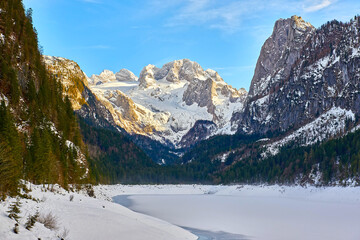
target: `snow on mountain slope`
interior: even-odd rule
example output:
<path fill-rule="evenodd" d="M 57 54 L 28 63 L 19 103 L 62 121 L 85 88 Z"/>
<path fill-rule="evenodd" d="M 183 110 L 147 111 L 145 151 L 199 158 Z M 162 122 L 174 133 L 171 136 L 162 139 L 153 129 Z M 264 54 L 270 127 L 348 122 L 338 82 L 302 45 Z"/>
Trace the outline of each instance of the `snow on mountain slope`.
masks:
<path fill-rule="evenodd" d="M 92 79 L 103 78 L 102 82 L 96 81 L 91 82 L 90 88 L 98 98 L 109 110 L 112 114 L 116 124 L 132 134 L 139 134 L 148 136 L 153 139 L 177 147 L 181 147 L 181 142 L 183 138 L 195 124 L 198 120 L 205 120 L 214 122 L 218 127 L 210 134 L 227 133 L 235 133 L 231 130 L 230 121 L 233 111 L 240 111 L 243 107 L 243 103 L 247 94 L 245 90 L 237 90 L 226 84 L 220 76 L 214 70 L 208 70 L 204 71 L 199 64 L 186 59 L 174 61 L 166 64 L 161 68 L 158 68 L 153 65 L 149 65 L 144 68 L 141 73 L 138 81 L 134 81 L 135 78 L 131 78 L 130 81 L 118 81 L 114 80 L 114 76 L 110 73 L 106 79 L 104 74 L 97 76 L 93 76 Z M 205 138 L 209 136 L 202 136 Z"/>
<path fill-rule="evenodd" d="M 301 17 L 293 16 L 291 18 L 285 19 L 280 19 L 276 21 L 272 35 L 267 39 L 262 48 L 251 84 L 249 92 L 249 97 L 254 97 L 258 95 L 266 96 L 270 91 L 270 87 L 274 85 L 282 79 L 290 75 L 292 66 L 299 57 L 301 48 L 303 47 L 316 29 L 309 23 L 304 21 Z"/>
<path fill-rule="evenodd" d="M 89 79 L 89 83 L 93 85 L 96 85 L 110 82 L 119 81 L 137 81 L 138 79 L 135 75 L 135 74 L 130 71 L 126 69 L 121 69 L 120 71 L 114 74 L 113 72 L 109 70 L 105 70 L 98 75 L 94 75 L 94 73 Z"/>
<path fill-rule="evenodd" d="M 286 19 L 280 19 L 275 24 L 273 34 L 267 39 L 262 48 L 256 67 L 243 113 L 234 113 L 232 120 L 242 133 L 251 133 L 284 132 L 299 128 L 323 114 L 333 106 L 352 111 L 358 118 L 360 113 L 360 93 L 359 89 L 360 77 L 360 56 L 359 52 L 360 47 L 359 34 L 360 22 L 359 18 L 355 18 L 346 23 L 333 20 L 316 29 L 297 16 Z"/>
<path fill-rule="evenodd" d="M 270 155 L 275 155 L 280 152 L 280 148 L 292 142 L 298 143 L 303 146 L 311 145 L 325 140 L 335 136 L 346 130 L 346 122 L 350 120 L 351 121 L 355 121 L 355 114 L 351 110 L 347 110 L 337 107 L 332 107 L 330 110 L 323 114 L 313 121 L 307 124 L 280 140 L 264 146 L 266 151 L 262 153 L 263 158 Z"/>
<path fill-rule="evenodd" d="M 18 239 L 24 240 L 41 239 L 45 240 L 58 239 L 94 240 L 103 239 L 124 239 L 141 240 L 145 239 L 154 240 L 166 240 L 171 239 L 178 240 L 197 239 L 197 237 L 189 232 L 181 228 L 166 222 L 149 216 L 134 212 L 118 204 L 113 203 L 109 201 L 90 197 L 83 193 L 68 192 L 55 185 L 48 188 L 36 185 L 31 185 L 32 190 L 29 194 L 33 199 L 21 199 L 19 226 L 19 234 L 14 234 L 13 229 L 16 222 L 8 217 L 6 212 L 11 204 L 17 199 L 8 197 L 5 201 L 0 203 L 0 239 L 13 240 Z M 49 229 L 37 221 L 31 230 L 25 229 L 25 224 L 28 216 L 34 215 L 37 210 L 41 216 L 51 213 L 55 219 L 57 229 Z"/>

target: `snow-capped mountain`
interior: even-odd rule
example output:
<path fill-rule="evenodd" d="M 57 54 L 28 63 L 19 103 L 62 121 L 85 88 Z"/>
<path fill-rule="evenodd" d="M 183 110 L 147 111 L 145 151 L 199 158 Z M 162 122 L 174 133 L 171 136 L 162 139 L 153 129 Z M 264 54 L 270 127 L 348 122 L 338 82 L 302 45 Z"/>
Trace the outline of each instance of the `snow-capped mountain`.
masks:
<path fill-rule="evenodd" d="M 135 74 L 130 71 L 126 69 L 121 69 L 119 72 L 115 73 L 109 70 L 105 70 L 98 75 L 93 75 L 89 78 L 89 82 L 91 85 L 95 85 L 112 82 L 117 81 L 137 81 L 138 79 L 135 75 Z"/>
<path fill-rule="evenodd" d="M 320 124 L 324 123 L 319 133 L 323 140 L 336 135 L 344 130 L 343 126 L 344 116 L 352 115 L 347 119 L 354 122 L 360 116 L 360 57 L 359 18 L 352 20 L 348 23 L 342 23 L 334 20 L 316 29 L 310 24 L 298 17 L 294 16 L 290 19 L 279 19 L 275 24 L 273 33 L 263 46 L 260 54 L 243 112 L 235 113 L 232 119 L 234 124 L 238 126 L 240 132 L 247 133 L 253 133 L 280 132 L 289 134 L 313 122 Z M 317 122 L 317 119 L 323 116 L 327 116 L 339 123 L 336 132 L 334 126 L 323 121 Z M 307 134 L 301 134 L 301 143 L 308 140 Z M 336 112 L 346 112 L 349 114 L 332 114 L 336 108 Z"/>
<path fill-rule="evenodd" d="M 244 89 L 238 90 L 226 84 L 217 72 L 209 69 L 205 71 L 199 64 L 186 59 L 170 62 L 159 68 L 153 65 L 144 67 L 138 78 L 130 70 L 123 69 L 116 73 L 105 69 L 100 75 L 94 75 L 89 78 L 79 69 L 83 75 L 76 79 L 83 79 L 89 96 L 93 96 L 98 107 L 107 110 L 101 115 L 91 116 L 88 109 L 84 115 L 98 122 L 101 118 L 110 122 L 112 126 L 134 137 L 136 143 L 141 145 L 143 149 L 154 149 L 151 143 L 144 143 L 144 136 L 172 149 L 187 148 L 213 135 L 241 133 L 265 135 L 271 132 L 279 137 L 266 142 L 266 152 L 276 153 L 278 148 L 290 142 L 296 142 L 302 145 L 312 144 L 316 141 L 323 141 L 347 132 L 350 120 L 355 125 L 360 113 L 360 81 L 359 18 L 352 20 L 348 23 L 342 23 L 335 20 L 316 29 L 300 17 L 294 16 L 287 19 L 280 19 L 275 24 L 273 32 L 262 48 L 248 94 Z M 64 64 L 62 72 L 73 72 L 74 66 Z M 48 57 L 47 63 L 51 69 L 62 64 L 51 62 Z M 67 78 L 61 77 L 62 83 L 69 87 Z M 82 99 L 77 92 L 73 97 Z"/>
<path fill-rule="evenodd" d="M 98 76 L 92 75 L 89 87 L 97 97 L 111 113 L 116 124 L 131 134 L 138 134 L 147 136 L 175 148 L 187 147 L 214 134 L 233 133 L 229 124 L 233 111 L 240 111 L 247 94 L 245 90 L 237 90 L 225 83 L 218 73 L 209 69 L 204 71 L 198 63 L 185 59 L 175 61 L 165 64 L 161 69 L 149 64 L 142 70 L 138 79 L 129 71 L 122 70 L 116 74 L 106 70 Z M 192 127 L 206 126 L 207 131 L 197 135 L 190 142 L 188 134 Z"/>

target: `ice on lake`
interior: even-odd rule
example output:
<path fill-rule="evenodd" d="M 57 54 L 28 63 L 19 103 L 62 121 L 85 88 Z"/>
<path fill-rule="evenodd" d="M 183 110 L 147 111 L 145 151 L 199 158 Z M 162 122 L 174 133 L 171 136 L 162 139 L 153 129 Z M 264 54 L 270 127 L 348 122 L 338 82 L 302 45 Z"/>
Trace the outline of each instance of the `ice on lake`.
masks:
<path fill-rule="evenodd" d="M 237 191 L 227 191 L 221 187 L 214 192 L 208 191 L 203 193 L 214 193 L 210 194 L 187 193 L 183 195 L 181 190 L 177 193 L 170 189 L 170 194 L 164 194 L 165 190 L 154 194 L 150 190 L 145 190 L 143 195 L 140 189 L 134 195 L 114 197 L 114 201 L 124 205 L 135 211 L 159 218 L 189 230 L 202 239 L 256 239 L 260 240 L 317 239 L 336 240 L 340 239 L 355 240 L 360 240 L 360 212 L 359 189 L 335 188 L 322 189 L 282 188 L 281 187 L 264 189 L 257 187 L 250 189 L 241 189 Z"/>

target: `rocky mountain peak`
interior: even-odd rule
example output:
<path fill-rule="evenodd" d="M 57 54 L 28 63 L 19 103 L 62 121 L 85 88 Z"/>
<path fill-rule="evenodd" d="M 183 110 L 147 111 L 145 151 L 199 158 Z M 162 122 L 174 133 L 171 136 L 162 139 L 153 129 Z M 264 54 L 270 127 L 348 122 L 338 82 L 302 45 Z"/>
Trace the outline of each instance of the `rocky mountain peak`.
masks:
<path fill-rule="evenodd" d="M 82 94 L 85 86 L 88 86 L 88 78 L 75 61 L 69 60 L 61 57 L 43 56 L 44 61 L 49 72 L 53 74 L 59 79 L 60 79 L 63 86 L 64 91 L 64 95 L 69 96 L 73 109 L 79 110 L 85 102 L 85 100 Z"/>
<path fill-rule="evenodd" d="M 116 80 L 119 81 L 137 81 L 138 79 L 138 77 L 132 72 L 126 69 L 121 69 L 120 71 L 115 74 Z"/>
<path fill-rule="evenodd" d="M 146 66 L 142 69 L 142 70 L 139 77 L 139 87 L 142 88 L 147 88 L 155 84 L 155 74 L 159 69 L 154 65 L 150 64 Z"/>
<path fill-rule="evenodd" d="M 217 82 L 224 82 L 224 81 L 216 71 L 211 69 L 207 69 L 205 72 L 213 79 Z"/>
<path fill-rule="evenodd" d="M 101 74 L 92 76 L 90 80 L 90 91 L 88 95 L 95 94 L 97 101 L 93 105 L 102 105 L 104 108 L 97 107 L 97 115 L 112 120 L 115 128 L 119 127 L 131 135 L 140 135 L 145 136 L 169 146 L 177 148 L 190 146 L 212 135 L 224 133 L 229 134 L 235 132 L 231 128 L 230 121 L 233 111 L 240 111 L 246 98 L 247 94 L 245 90 L 237 90 L 226 83 L 216 71 L 209 69 L 205 71 L 198 63 L 185 59 L 173 61 L 165 64 L 160 68 L 150 64 L 142 69 L 138 81 L 135 75 L 126 69 L 121 69 L 117 74 L 105 69 Z M 85 109 L 80 115 L 89 118 L 92 112 L 85 108 L 88 104 L 84 104 L 80 110 Z M 53 67 L 50 62 L 48 67 Z M 83 94 L 86 100 L 88 97 Z"/>
<path fill-rule="evenodd" d="M 291 19 L 294 23 L 293 28 L 298 29 L 300 29 L 304 31 L 308 28 L 315 28 L 310 24 L 312 23 L 306 22 L 304 21 L 301 16 L 297 16 L 295 15 L 291 17 Z"/>
<path fill-rule="evenodd" d="M 286 79 L 289 75 L 292 66 L 300 56 L 300 51 L 314 33 L 315 29 L 310 23 L 306 23 L 301 17 L 295 16 L 287 19 L 279 19 L 275 24 L 272 35 L 266 40 L 261 50 L 254 73 L 249 92 L 249 97 L 264 96 L 269 92 L 269 86 L 273 85 L 280 79 Z"/>
<path fill-rule="evenodd" d="M 90 84 L 94 85 L 99 84 L 101 84 L 107 82 L 116 81 L 116 79 L 115 75 L 112 71 L 108 70 L 104 70 L 98 75 L 93 74 L 90 78 Z"/>
<path fill-rule="evenodd" d="M 155 81 L 166 81 L 172 83 L 177 83 L 181 81 L 186 81 L 190 82 L 196 79 L 201 80 L 205 80 L 210 77 L 211 78 L 216 78 L 218 82 L 222 80 L 220 76 L 214 71 L 207 71 L 209 72 L 204 71 L 202 67 L 197 63 L 188 59 L 182 59 L 180 60 L 176 60 L 165 64 L 160 68 L 158 68 L 153 65 L 148 65 L 141 71 L 139 81 L 143 83 L 140 84 L 141 87 L 146 87 L 152 86 Z"/>
<path fill-rule="evenodd" d="M 331 111 L 335 111 L 339 117 L 338 122 L 343 118 L 339 113 L 349 111 L 357 117 L 359 113 L 360 99 L 358 90 L 359 78 L 359 59 L 360 55 L 359 28 L 358 20 L 352 20 L 348 23 L 344 23 L 334 20 L 317 29 L 295 16 L 289 19 L 282 19 L 276 22 L 272 36 L 266 40 L 260 54 L 244 112 L 234 115 L 233 120 L 238 120 L 239 131 L 260 133 L 273 132 L 284 132 L 300 128 L 313 121 L 320 121 L 323 116 L 330 116 Z M 336 127 L 324 124 L 323 131 L 328 131 L 327 135 L 331 136 L 341 131 L 339 123 Z"/>
<path fill-rule="evenodd" d="M 110 82 L 120 81 L 137 81 L 138 79 L 135 75 L 135 74 L 130 71 L 126 69 L 121 69 L 119 72 L 115 73 L 109 70 L 103 70 L 99 75 L 95 75 L 95 74 L 90 77 L 90 83 L 93 85 L 97 85 Z"/>
<path fill-rule="evenodd" d="M 104 70 L 100 73 L 99 77 L 104 78 L 102 79 L 107 79 L 109 81 L 115 81 L 116 79 L 115 75 L 112 71 L 108 70 Z"/>

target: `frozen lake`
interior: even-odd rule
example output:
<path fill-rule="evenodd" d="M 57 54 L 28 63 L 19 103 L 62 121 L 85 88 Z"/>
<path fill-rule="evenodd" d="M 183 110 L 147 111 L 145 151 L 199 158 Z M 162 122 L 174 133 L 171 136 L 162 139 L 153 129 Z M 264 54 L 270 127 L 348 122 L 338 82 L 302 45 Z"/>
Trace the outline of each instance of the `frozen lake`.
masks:
<path fill-rule="evenodd" d="M 264 189 L 257 187 L 253 189 L 244 189 L 227 191 L 220 187 L 215 190 L 204 191 L 204 194 L 190 193 L 182 194 L 183 190 L 169 189 L 170 194 L 162 194 L 167 191 L 155 191 L 153 195 L 151 190 L 145 190 L 143 195 L 141 190 L 137 190 L 134 195 L 122 195 L 114 197 L 114 201 L 123 205 L 135 211 L 159 218 L 187 229 L 204 239 L 225 239 L 286 240 L 290 239 L 295 240 L 299 239 L 334 240 L 342 239 L 353 240 L 360 240 L 360 212 L 359 189 L 355 188 L 351 190 L 339 188 L 323 189 L 281 188 L 283 187 Z"/>

